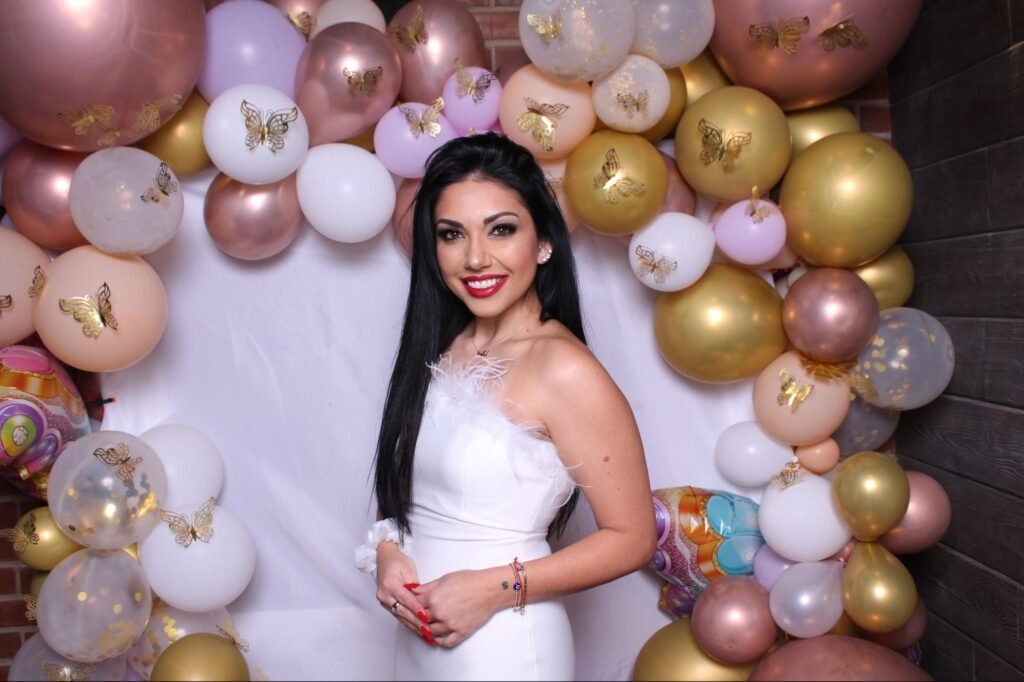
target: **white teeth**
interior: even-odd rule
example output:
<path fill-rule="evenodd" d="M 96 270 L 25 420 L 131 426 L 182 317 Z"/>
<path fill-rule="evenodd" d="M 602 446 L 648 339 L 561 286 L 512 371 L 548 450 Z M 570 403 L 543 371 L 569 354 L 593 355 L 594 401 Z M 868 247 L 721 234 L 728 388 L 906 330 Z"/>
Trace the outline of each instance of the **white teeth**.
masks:
<path fill-rule="evenodd" d="M 473 281 L 469 281 L 465 284 L 471 288 L 481 290 L 490 288 L 496 285 L 501 280 L 498 278 L 492 278 L 492 279 Z"/>

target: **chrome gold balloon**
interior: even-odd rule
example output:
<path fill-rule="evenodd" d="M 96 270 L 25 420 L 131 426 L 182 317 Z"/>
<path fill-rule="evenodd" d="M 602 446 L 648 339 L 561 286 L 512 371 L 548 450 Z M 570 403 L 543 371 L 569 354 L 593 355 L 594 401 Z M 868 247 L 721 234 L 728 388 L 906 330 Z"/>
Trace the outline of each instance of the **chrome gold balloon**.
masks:
<path fill-rule="evenodd" d="M 665 72 L 669 80 L 670 96 L 668 108 L 660 120 L 653 126 L 647 130 L 640 133 L 644 138 L 652 142 L 660 141 L 674 132 L 687 104 L 687 97 L 686 82 L 681 71 L 674 69 L 666 69 Z"/>
<path fill-rule="evenodd" d="M 211 161 L 206 151 L 203 140 L 203 122 L 209 106 L 197 91 L 193 91 L 180 110 L 166 124 L 137 143 L 138 147 L 156 156 L 166 163 L 176 175 L 181 176 L 195 173 L 209 166 Z"/>
<path fill-rule="evenodd" d="M 903 306 L 910 298 L 914 283 L 914 269 L 909 257 L 901 246 L 895 245 L 881 256 L 852 270 L 865 281 L 873 291 L 878 301 L 881 310 Z"/>
<path fill-rule="evenodd" d="M 246 682 L 250 679 L 250 672 L 245 658 L 232 641 L 220 635 L 208 633 L 195 633 L 181 638 L 171 644 L 161 653 L 154 666 L 150 678 L 151 682 L 167 682 L 189 680 L 234 680 Z"/>
<path fill-rule="evenodd" d="M 910 489 L 906 473 L 898 463 L 883 453 L 868 451 L 852 455 L 839 464 L 832 480 L 832 491 L 837 511 L 851 529 L 856 538 L 864 542 L 872 542 L 896 526 L 905 514 L 909 503 Z"/>
<path fill-rule="evenodd" d="M 83 548 L 76 543 L 61 530 L 52 517 L 49 507 L 44 506 L 32 510 L 23 515 L 13 530 L 3 532 L 5 537 L 13 543 L 16 556 L 28 566 L 39 571 L 49 571 L 66 557 Z"/>
<path fill-rule="evenodd" d="M 679 67 L 684 77 L 686 86 L 686 105 L 691 106 L 707 93 L 713 90 L 730 85 L 731 83 L 709 50 L 705 49 L 702 53 L 690 62 Z"/>
<path fill-rule="evenodd" d="M 880 633 L 890 632 L 904 625 L 912 617 L 918 598 L 915 583 L 907 568 L 892 554 L 878 543 L 857 543 L 843 573 L 842 585 L 844 609 L 857 626 L 869 632 Z"/>
<path fill-rule="evenodd" d="M 791 134 L 794 158 L 802 151 L 815 142 L 830 135 L 843 132 L 860 132 L 861 128 L 858 120 L 848 108 L 839 104 L 828 104 L 828 105 L 785 113 Z"/>
<path fill-rule="evenodd" d="M 661 628 L 650 637 L 638 654 L 633 674 L 633 681 L 745 681 L 753 670 L 755 663 L 732 666 L 720 663 L 704 653 L 695 641 L 689 618 L 683 618 Z"/>

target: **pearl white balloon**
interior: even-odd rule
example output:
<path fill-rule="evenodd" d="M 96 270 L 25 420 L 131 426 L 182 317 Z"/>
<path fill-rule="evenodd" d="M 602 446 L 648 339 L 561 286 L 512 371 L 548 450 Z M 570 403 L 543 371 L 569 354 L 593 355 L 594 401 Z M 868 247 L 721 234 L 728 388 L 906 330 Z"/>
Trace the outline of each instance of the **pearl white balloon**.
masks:
<path fill-rule="evenodd" d="M 316 21 L 309 37 L 311 39 L 328 26 L 339 23 L 348 22 L 363 23 L 383 33 L 386 33 L 386 20 L 380 8 L 374 3 L 369 0 L 326 0 L 317 10 L 315 15 Z"/>
<path fill-rule="evenodd" d="M 843 566 L 837 560 L 794 564 L 784 571 L 772 587 L 769 596 L 769 607 L 774 620 L 789 635 L 800 638 L 809 638 L 824 635 L 832 629 L 843 614 L 842 579 Z"/>
<path fill-rule="evenodd" d="M 734 484 L 745 487 L 759 487 L 768 483 L 773 475 L 778 474 L 793 457 L 793 448 L 775 440 L 766 434 L 756 421 L 746 421 L 731 425 L 720 434 L 715 447 L 715 464 L 722 475 Z"/>
<path fill-rule="evenodd" d="M 140 435 L 140 439 L 149 445 L 157 454 L 164 466 L 167 480 L 167 495 L 163 507 L 169 509 L 195 507 L 205 502 L 211 497 L 219 497 L 224 478 L 224 464 L 218 449 L 211 439 L 199 430 L 185 424 L 165 424 L 150 429 Z"/>
<path fill-rule="evenodd" d="M 306 218 L 317 231 L 332 240 L 348 243 L 362 242 L 375 236 L 387 226 L 394 212 L 396 193 L 389 171 L 373 154 L 357 146 L 338 143 L 319 145 L 310 150 L 297 175 L 297 188 L 299 205 Z"/>
<path fill-rule="evenodd" d="M 666 68 L 674 68 L 687 63 L 699 56 L 710 41 L 714 29 L 715 13 L 712 0 L 635 0 L 636 26 L 631 52 L 648 57 Z"/>
<path fill-rule="evenodd" d="M 591 92 L 595 113 L 610 128 L 624 132 L 637 133 L 651 128 L 661 120 L 668 108 L 671 94 L 669 79 L 664 70 L 651 59 L 637 55 L 630 55 L 609 74 L 594 80 Z"/>
<path fill-rule="evenodd" d="M 834 555 L 852 538 L 852 531 L 839 516 L 834 505 L 829 480 L 801 470 L 798 481 L 782 489 L 773 484 L 767 486 L 759 508 L 758 521 L 761 532 L 766 542 L 778 555 L 796 562 L 807 562 L 820 561 Z"/>
<path fill-rule="evenodd" d="M 211 102 L 203 123 L 203 142 L 209 157 L 217 168 L 230 177 L 245 184 L 266 184 L 279 181 L 296 171 L 305 157 L 309 146 L 309 134 L 306 120 L 294 101 L 280 90 L 262 84 L 248 83 L 228 88 Z M 250 114 L 243 113 L 243 101 Z"/>
<path fill-rule="evenodd" d="M 714 233 L 706 223 L 690 215 L 676 212 L 662 212 L 651 223 L 634 233 L 630 241 L 628 255 L 634 273 L 642 283 L 651 288 L 663 292 L 678 291 L 691 285 L 701 277 L 710 265 L 715 246 Z"/>

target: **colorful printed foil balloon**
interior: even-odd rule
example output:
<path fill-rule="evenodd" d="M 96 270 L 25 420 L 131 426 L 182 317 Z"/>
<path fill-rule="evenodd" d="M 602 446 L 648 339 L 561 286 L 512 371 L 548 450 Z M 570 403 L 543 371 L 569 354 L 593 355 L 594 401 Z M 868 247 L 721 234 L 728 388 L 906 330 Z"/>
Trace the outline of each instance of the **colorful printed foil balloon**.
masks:
<path fill-rule="evenodd" d="M 657 548 L 649 567 L 676 588 L 663 590 L 662 598 L 671 608 L 670 613 L 685 613 L 688 601 L 690 607 L 702 591 L 714 580 L 727 575 L 752 575 L 754 557 L 764 542 L 758 527 L 758 505 L 748 498 L 727 492 L 685 486 L 655 490 L 653 494 L 658 537 Z"/>
<path fill-rule="evenodd" d="M 90 433 L 91 428 L 81 395 L 62 365 L 46 350 L 29 346 L 15 345 L 0 349 L 0 473 L 31 495 L 44 499 L 49 468 L 65 444 Z"/>

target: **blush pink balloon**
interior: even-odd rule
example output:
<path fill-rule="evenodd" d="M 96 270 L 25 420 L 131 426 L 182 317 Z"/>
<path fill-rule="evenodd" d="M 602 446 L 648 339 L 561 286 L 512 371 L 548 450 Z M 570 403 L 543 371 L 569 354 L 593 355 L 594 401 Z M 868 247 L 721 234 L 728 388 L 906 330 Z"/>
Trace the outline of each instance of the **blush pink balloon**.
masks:
<path fill-rule="evenodd" d="M 332 25 L 317 33 L 304 50 L 296 72 L 297 103 L 306 119 L 309 129 L 311 146 L 350 139 L 371 128 L 395 102 L 402 80 L 402 67 L 397 51 L 382 33 L 363 23 L 346 22 Z"/>
<path fill-rule="evenodd" d="M 429 105 L 416 102 L 408 102 L 388 110 L 382 117 L 374 130 L 374 147 L 378 160 L 392 173 L 403 178 L 420 178 L 424 175 L 426 161 L 430 154 L 446 142 L 459 136 L 452 125 L 442 113 L 438 117 L 439 130 L 434 134 L 420 129 L 417 124 L 411 124 L 402 110 L 408 111 L 415 120 L 420 121 Z"/>
<path fill-rule="evenodd" d="M 488 130 L 497 123 L 501 96 L 503 88 L 496 76 L 487 69 L 468 66 L 453 73 L 446 82 L 442 94 L 445 101 L 445 114 L 461 135 L 471 134 Z"/>
<path fill-rule="evenodd" d="M 673 157 L 659 151 L 668 173 L 668 191 L 660 212 L 676 212 L 694 215 L 696 204 L 696 195 L 694 191 L 685 181 Z"/>
<path fill-rule="evenodd" d="M 205 48 L 204 7 L 200 0 L 168 3 L 164 0 L 105 0 L 101 2 L 68 2 L 64 0 L 16 0 L 3 3 L 0 36 L 0 116 L 26 136 L 49 146 L 72 150 L 95 150 L 104 146 L 129 144 L 156 130 L 180 109 L 197 82 Z"/>
<path fill-rule="evenodd" d="M 932 546 L 940 540 L 950 525 L 951 517 L 951 506 L 949 498 L 941 484 L 929 475 L 915 471 L 906 471 L 907 479 L 910 486 L 910 498 L 907 510 L 899 524 L 885 534 L 879 539 L 879 543 L 894 554 L 906 554 L 920 552 Z"/>
<path fill-rule="evenodd" d="M 927 611 L 923 602 L 919 597 L 910 619 L 898 629 L 884 633 L 875 633 L 867 631 L 863 631 L 864 638 L 894 650 L 902 650 L 908 648 L 922 639 L 925 633 L 927 622 Z"/>
<path fill-rule="evenodd" d="M 749 678 L 752 682 L 767 682 L 801 680 L 864 681 L 878 681 L 903 680 L 909 682 L 927 681 L 934 679 L 907 658 L 881 645 L 861 639 L 842 635 L 825 635 L 818 637 L 791 641 L 764 657 L 754 669 Z"/>
<path fill-rule="evenodd" d="M 787 351 L 767 366 L 756 378 L 753 393 L 753 405 L 757 421 L 765 432 L 777 441 L 796 446 L 817 444 L 829 437 L 841 424 L 849 410 L 850 400 L 850 388 L 845 378 L 832 379 L 812 374 L 804 364 L 804 359 L 797 352 Z"/>
<path fill-rule="evenodd" d="M 499 119 L 502 129 L 509 138 L 528 149 L 538 159 L 565 158 L 592 133 L 597 120 L 593 105 L 591 87 L 588 83 L 561 80 L 547 74 L 532 64 L 520 68 L 504 86 L 499 109 Z M 554 108 L 560 113 L 545 114 L 546 122 L 539 118 L 540 112 L 531 110 L 537 105 Z M 548 121 L 554 125 L 549 140 L 542 139 Z"/>
<path fill-rule="evenodd" d="M 824 267 L 811 270 L 791 285 L 782 305 L 783 326 L 788 338 L 797 349 L 812 359 L 829 363 L 845 361 L 855 357 L 868 345 L 876 331 L 879 321 L 879 306 L 872 290 L 862 279 L 850 270 Z"/>
<path fill-rule="evenodd" d="M 394 15 L 388 25 L 388 39 L 397 51 L 402 63 L 402 81 L 400 96 L 403 101 L 430 102 L 440 96 L 448 78 L 455 70 L 455 59 L 459 57 L 465 66 L 489 67 L 489 60 L 485 48 L 482 30 L 473 15 L 457 0 L 418 0 L 404 5 Z"/>
<path fill-rule="evenodd" d="M 45 254 L 41 248 L 16 231 L 0 228 L 0 296 L 5 297 L 5 306 L 0 312 L 0 349 L 25 339 L 34 332 L 33 312 L 38 299 L 31 291 L 37 268 L 44 273 L 50 262 L 50 258 Z"/>
<path fill-rule="evenodd" d="M 396 202 L 392 222 L 395 238 L 400 247 L 407 257 L 411 258 L 413 241 L 413 228 L 414 204 L 416 195 L 422 182 L 420 179 L 404 179 L 396 191 Z"/>
<path fill-rule="evenodd" d="M 769 96 L 784 110 L 802 109 L 831 101 L 851 92 L 869 81 L 891 60 L 908 36 L 921 9 L 922 0 L 905 0 L 881 3 L 874 0 L 779 0 L 735 3 L 728 0 L 714 0 L 716 20 L 709 48 L 732 83 L 756 89 Z M 787 43 L 795 50 L 791 54 L 780 45 L 768 47 L 752 35 L 756 26 L 767 41 L 780 27 L 781 22 L 793 20 L 800 30 L 798 39 Z M 799 22 L 805 16 L 808 22 L 805 29 Z"/>
<path fill-rule="evenodd" d="M 296 188 L 296 177 L 295 173 L 277 182 L 259 185 L 247 185 L 220 173 L 211 184 L 205 196 L 204 219 L 209 235 L 220 250 L 233 257 L 243 260 L 259 260 L 271 257 L 284 250 L 295 240 L 303 224 L 303 215 L 299 206 Z"/>
<path fill-rule="evenodd" d="M 12 148 L 4 169 L 2 189 L 5 207 L 18 231 L 39 246 L 52 249 L 66 249 L 88 243 L 75 224 L 70 211 L 69 196 L 72 176 L 77 167 L 88 155 L 84 153 L 63 151 L 38 144 L 28 139 L 22 139 Z"/>
<path fill-rule="evenodd" d="M 692 615 L 692 629 L 695 641 L 705 653 L 719 662 L 729 665 L 737 665 L 751 662 L 760 658 L 776 640 L 777 628 L 769 607 L 769 592 L 752 576 L 727 575 L 712 582 L 697 598 Z"/>
<path fill-rule="evenodd" d="M 776 257 L 782 250 L 786 243 L 786 223 L 782 213 L 776 204 L 766 199 L 754 199 L 732 203 L 716 220 L 714 231 L 717 245 L 724 255 L 739 264 L 749 266 L 764 263 Z"/>

